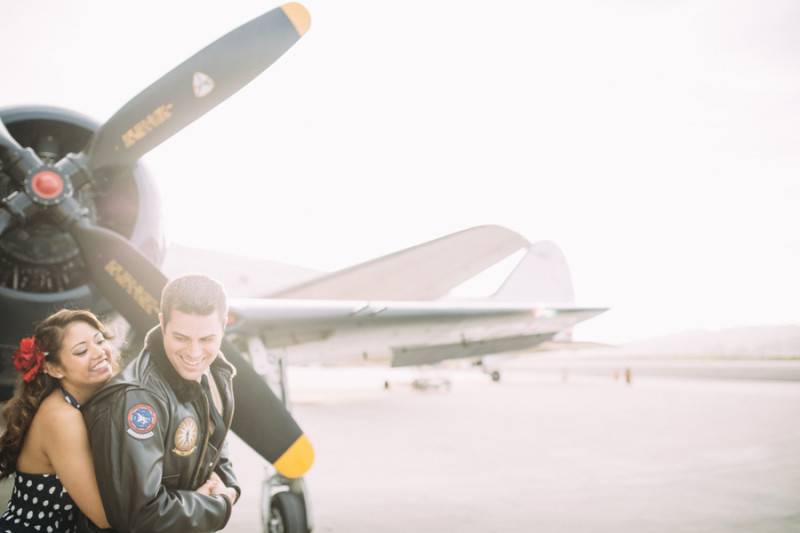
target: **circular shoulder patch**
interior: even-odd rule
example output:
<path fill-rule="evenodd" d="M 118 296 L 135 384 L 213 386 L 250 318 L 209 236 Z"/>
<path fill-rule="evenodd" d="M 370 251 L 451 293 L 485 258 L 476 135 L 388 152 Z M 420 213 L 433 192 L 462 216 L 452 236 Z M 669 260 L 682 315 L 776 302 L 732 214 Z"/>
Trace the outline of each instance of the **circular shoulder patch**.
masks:
<path fill-rule="evenodd" d="M 127 417 L 128 429 L 138 434 L 145 434 L 150 432 L 156 427 L 157 421 L 157 415 L 154 409 L 151 405 L 144 403 L 137 403 L 128 410 Z"/>
<path fill-rule="evenodd" d="M 197 423 L 190 415 L 181 420 L 175 433 L 174 439 L 175 447 L 172 452 L 180 456 L 187 456 L 191 454 L 195 451 L 199 432 Z"/>

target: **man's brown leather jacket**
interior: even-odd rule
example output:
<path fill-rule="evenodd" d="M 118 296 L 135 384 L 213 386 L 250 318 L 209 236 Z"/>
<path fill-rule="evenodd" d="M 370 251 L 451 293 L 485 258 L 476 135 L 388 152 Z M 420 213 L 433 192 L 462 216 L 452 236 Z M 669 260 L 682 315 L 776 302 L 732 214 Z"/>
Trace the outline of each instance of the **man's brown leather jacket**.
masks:
<path fill-rule="evenodd" d="M 221 530 L 231 516 L 231 505 L 225 496 L 207 496 L 194 491 L 215 471 L 225 484 L 239 489 L 227 452 L 227 442 L 218 451 L 209 440 L 212 425 L 208 402 L 199 383 L 185 380 L 175 371 L 165 354 L 161 329 L 157 327 L 148 333 L 142 353 L 104 387 L 82 408 L 89 433 L 97 480 L 108 521 L 119 532 L 179 533 Z M 222 397 L 225 431 L 229 430 L 234 408 L 232 381 L 236 369 L 220 354 L 209 367 Z"/>

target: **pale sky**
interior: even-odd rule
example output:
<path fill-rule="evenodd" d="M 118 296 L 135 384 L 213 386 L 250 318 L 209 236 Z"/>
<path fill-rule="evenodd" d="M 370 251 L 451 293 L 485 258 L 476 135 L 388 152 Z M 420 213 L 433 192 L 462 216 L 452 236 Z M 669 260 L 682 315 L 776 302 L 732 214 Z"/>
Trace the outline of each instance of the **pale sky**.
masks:
<path fill-rule="evenodd" d="M 799 159 L 797 127 L 800 122 L 800 6 L 794 1 L 593 2 L 307 1 L 312 27 L 294 48 L 240 93 L 143 158 L 161 186 L 170 241 L 263 257 L 322 270 L 334 270 L 478 224 L 502 224 L 533 240 L 553 240 L 561 246 L 571 267 L 578 303 L 609 306 L 613 310 L 579 328 L 578 339 L 618 342 L 690 329 L 797 323 L 800 316 Z M 215 38 L 278 4 L 247 0 L 223 4 L 36 0 L 5 7 L 0 22 L 0 104 L 38 103 L 67 107 L 103 121 L 143 88 Z"/>

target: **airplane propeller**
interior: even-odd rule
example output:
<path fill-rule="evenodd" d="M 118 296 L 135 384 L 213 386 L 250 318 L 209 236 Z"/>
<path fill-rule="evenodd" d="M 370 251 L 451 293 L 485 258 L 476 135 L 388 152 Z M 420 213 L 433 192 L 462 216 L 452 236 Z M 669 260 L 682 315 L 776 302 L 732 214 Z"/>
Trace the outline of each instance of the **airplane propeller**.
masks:
<path fill-rule="evenodd" d="M 230 32 L 185 61 L 137 95 L 106 122 L 95 135 L 89 151 L 88 168 L 95 170 L 108 166 L 130 164 L 220 103 L 256 77 L 289 49 L 309 29 L 310 17 L 304 7 L 295 3 L 290 3 L 264 14 Z"/>
<path fill-rule="evenodd" d="M 12 226 L 23 224 L 33 216 L 43 212 L 72 235 L 80 249 L 92 281 L 107 300 L 137 331 L 144 333 L 158 323 L 159 294 L 168 280 L 161 271 L 123 237 L 91 222 L 85 210 L 73 197 L 73 192 L 94 179 L 96 172 L 107 168 L 133 165 L 140 157 L 169 138 L 244 86 L 286 52 L 309 29 L 310 17 L 303 5 L 290 3 L 265 13 L 225 35 L 184 62 L 134 97 L 97 130 L 83 153 L 67 155 L 55 164 L 45 164 L 32 149 L 20 147 L 0 119 L 0 163 L 4 172 L 16 182 L 19 188 L 0 201 L 0 235 Z M 299 477 L 312 465 L 313 451 L 309 441 L 282 403 L 239 352 L 226 341 L 221 349 L 237 370 L 233 388 L 237 404 L 232 426 L 234 432 L 287 477 Z"/>

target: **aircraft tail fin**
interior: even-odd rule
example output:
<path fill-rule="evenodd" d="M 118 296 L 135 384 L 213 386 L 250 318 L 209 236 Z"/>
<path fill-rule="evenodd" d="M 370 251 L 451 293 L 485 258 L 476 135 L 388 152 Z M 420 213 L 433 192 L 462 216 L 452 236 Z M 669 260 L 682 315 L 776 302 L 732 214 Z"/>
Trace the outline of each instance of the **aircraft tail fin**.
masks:
<path fill-rule="evenodd" d="M 562 304 L 574 303 L 574 292 L 570 272 L 564 255 L 558 246 L 550 241 L 541 241 L 530 245 L 526 254 L 496 292 L 492 295 L 492 299 L 503 301 L 519 301 Z"/>

